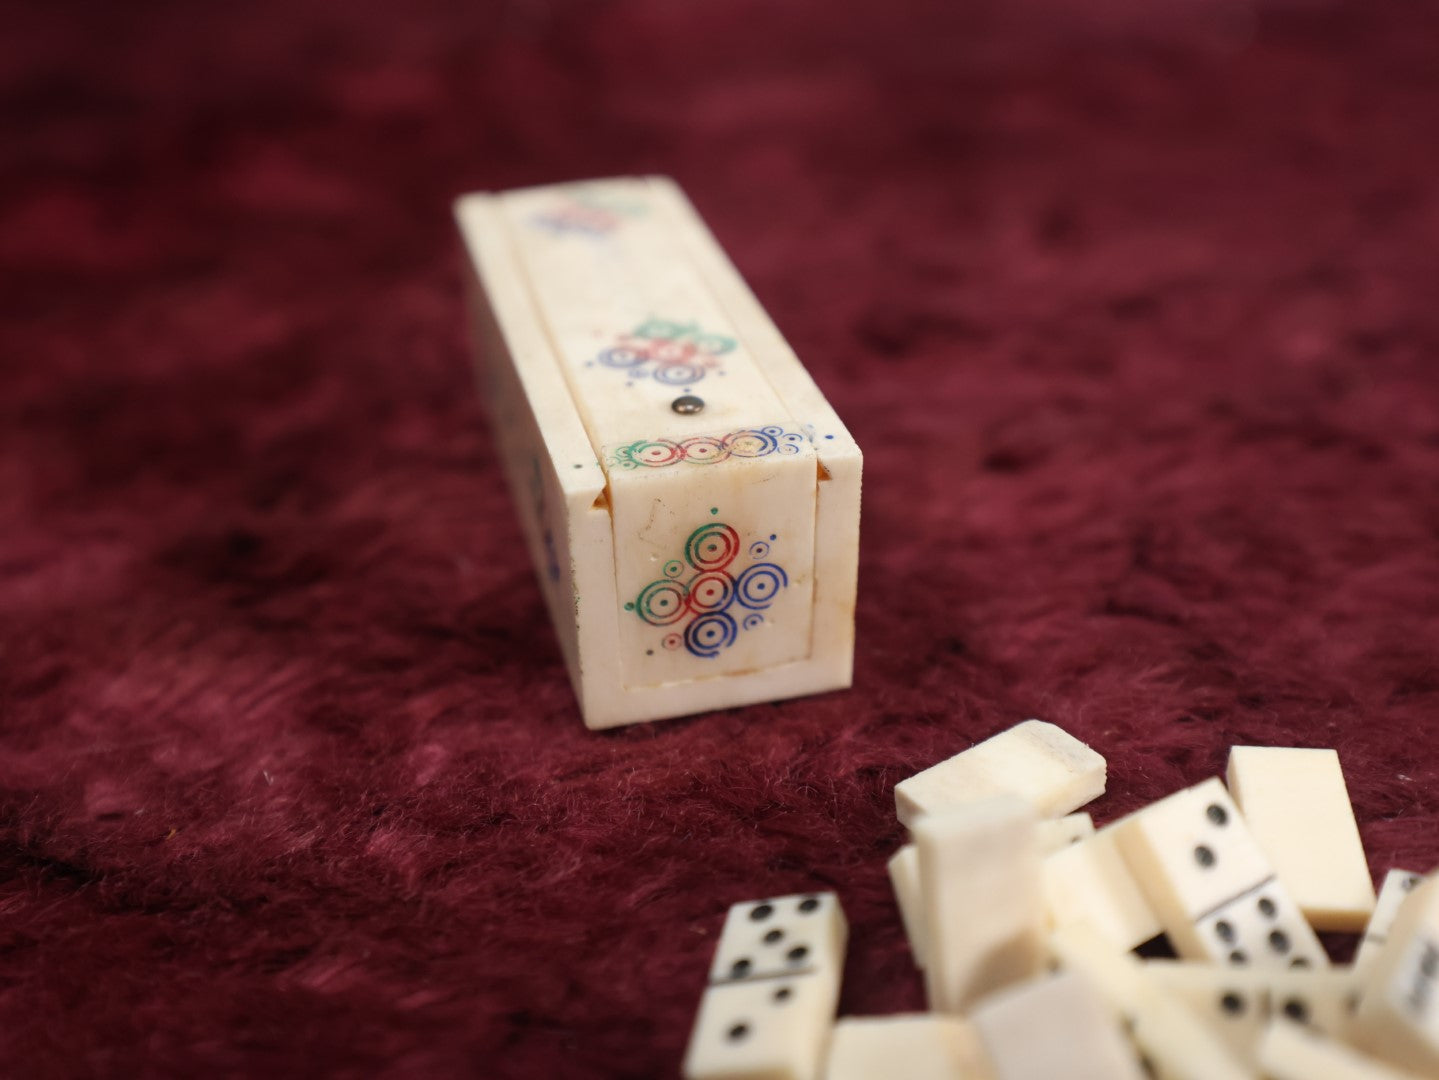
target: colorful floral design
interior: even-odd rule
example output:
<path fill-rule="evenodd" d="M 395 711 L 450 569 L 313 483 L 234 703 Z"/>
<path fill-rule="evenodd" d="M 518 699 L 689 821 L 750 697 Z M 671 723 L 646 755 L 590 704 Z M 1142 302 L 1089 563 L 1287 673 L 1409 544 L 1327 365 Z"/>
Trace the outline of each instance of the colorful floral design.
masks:
<path fill-rule="evenodd" d="M 622 370 L 632 379 L 649 378 L 668 386 L 689 386 L 702 380 L 707 372 L 721 366 L 720 358 L 737 347 L 737 340 L 727 336 L 703 331 L 696 322 L 682 323 L 664 319 L 651 318 L 629 333 L 621 335 L 615 345 L 600 351 L 594 361 L 602 366 Z"/>
<path fill-rule="evenodd" d="M 607 235 L 620 226 L 624 220 L 644 214 L 645 206 L 638 204 L 625 204 L 578 195 L 561 197 L 550 206 L 532 215 L 531 222 L 539 227 L 558 234 L 577 234 L 598 237 Z"/>
<path fill-rule="evenodd" d="M 752 630 L 763 624 L 765 611 L 788 584 L 787 573 L 777 564 L 764 561 L 776 536 L 751 544 L 747 553 L 752 563 L 735 575 L 732 567 L 741 552 L 742 543 L 736 530 L 723 522 L 709 522 L 694 530 L 685 543 L 683 559 L 671 559 L 663 568 L 663 577 L 646 585 L 636 599 L 624 607 L 652 626 L 674 628 L 660 640 L 665 650 L 684 648 L 694 656 L 711 659 L 733 644 L 742 630 Z"/>
<path fill-rule="evenodd" d="M 781 426 L 767 426 L 758 428 L 738 430 L 722 436 L 693 436 L 682 440 L 658 439 L 644 439 L 616 448 L 609 456 L 609 466 L 622 469 L 661 468 L 683 463 L 702 465 L 714 464 L 732 458 L 757 458 L 775 454 L 788 455 L 797 454 L 806 440 L 805 434 L 787 431 Z"/>

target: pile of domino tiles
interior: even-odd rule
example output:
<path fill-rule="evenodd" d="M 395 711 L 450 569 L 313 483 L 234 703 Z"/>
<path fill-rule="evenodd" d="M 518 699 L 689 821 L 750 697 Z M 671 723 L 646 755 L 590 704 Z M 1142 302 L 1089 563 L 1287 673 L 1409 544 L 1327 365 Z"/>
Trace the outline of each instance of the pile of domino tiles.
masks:
<path fill-rule="evenodd" d="M 1335 751 L 1234 746 L 1226 775 L 1186 788 L 1099 830 L 1080 808 L 1104 792 L 1107 765 L 1100 755 L 1054 725 L 1031 719 L 898 784 L 897 812 L 912 838 L 888 863 L 897 901 L 931 1012 L 896 1016 L 835 1018 L 848 929 L 836 895 L 819 893 L 746 902 L 729 910 L 683 1067 L 688 1080 L 1361 1080 L 1439 1077 L 1439 876 L 1391 870 L 1376 898 Z M 1314 930 L 1363 932 L 1353 964 L 1332 965 Z M 1162 934 L 1178 959 L 1142 959 L 1133 950 Z"/>

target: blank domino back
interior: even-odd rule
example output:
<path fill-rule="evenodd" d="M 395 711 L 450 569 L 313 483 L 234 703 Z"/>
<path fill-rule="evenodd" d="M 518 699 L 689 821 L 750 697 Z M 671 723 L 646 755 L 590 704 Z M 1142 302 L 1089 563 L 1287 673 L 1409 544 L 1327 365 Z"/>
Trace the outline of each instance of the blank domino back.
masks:
<path fill-rule="evenodd" d="M 861 465 L 858 447 L 679 189 L 664 178 L 627 178 L 464 196 L 455 209 L 470 260 L 470 296 L 486 397 L 531 556 L 587 726 L 600 728 L 847 687 L 851 681 Z"/>
<path fill-rule="evenodd" d="M 1099 754 L 1054 724 L 1031 719 L 992 737 L 895 785 L 896 811 L 901 822 L 912 828 L 918 818 L 991 796 L 1010 793 L 1028 801 L 1039 814 L 1057 817 L 1071 812 L 1104 794 L 1107 764 Z"/>
<path fill-rule="evenodd" d="M 1227 772 L 1228 788 L 1255 836 L 1313 928 L 1321 930 L 1362 931 L 1375 908 L 1375 895 L 1363 846 L 1355 821 L 1337 753 L 1331 749 L 1237 746 L 1231 749 Z"/>

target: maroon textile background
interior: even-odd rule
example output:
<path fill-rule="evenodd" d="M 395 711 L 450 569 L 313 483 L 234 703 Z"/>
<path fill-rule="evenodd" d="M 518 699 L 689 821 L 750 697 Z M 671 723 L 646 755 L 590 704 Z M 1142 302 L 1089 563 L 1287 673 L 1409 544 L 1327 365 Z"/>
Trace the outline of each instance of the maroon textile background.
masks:
<path fill-rule="evenodd" d="M 256 3 L 10 6 L 0 38 L 0 304 L 0 1071 L 8 1075 L 661 1077 L 675 1073 L 724 907 L 739 898 L 835 887 L 854 926 L 842 1010 L 875 1014 L 921 1003 L 883 866 L 901 839 L 890 796 L 895 781 L 1031 714 L 1061 723 L 1110 759 L 1101 821 L 1220 770 L 1233 742 L 1339 747 L 1375 871 L 1439 862 L 1439 759 L 1430 730 L 1439 707 L 1439 195 L 1439 8 L 1411 3 L 1253 7 L 1242 0 L 1092 4 L 776 1 Z M 859 638 L 854 691 L 599 734 L 581 728 L 472 389 L 449 200 L 463 191 L 645 170 L 677 176 L 867 450 Z"/>

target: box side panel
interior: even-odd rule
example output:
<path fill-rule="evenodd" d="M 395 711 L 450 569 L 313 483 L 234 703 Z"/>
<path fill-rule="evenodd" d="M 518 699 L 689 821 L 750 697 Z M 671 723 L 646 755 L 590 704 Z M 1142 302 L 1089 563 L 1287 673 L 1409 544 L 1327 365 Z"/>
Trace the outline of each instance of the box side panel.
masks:
<path fill-rule="evenodd" d="M 593 517 L 604 520 L 604 537 L 608 536 L 608 516 L 602 505 L 603 476 L 557 371 L 546 354 L 543 333 L 511 267 L 502 234 L 495 230 L 488 198 L 471 195 L 456 207 L 469 256 L 466 288 L 475 341 L 477 373 L 505 474 L 549 614 L 555 627 L 571 680 L 579 693 L 582 685 L 582 661 L 577 602 L 579 586 L 577 562 L 587 554 L 606 563 L 611 555 L 604 540 L 596 552 Z"/>

